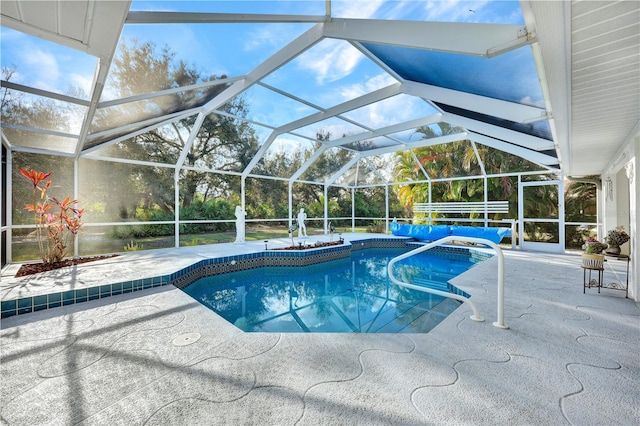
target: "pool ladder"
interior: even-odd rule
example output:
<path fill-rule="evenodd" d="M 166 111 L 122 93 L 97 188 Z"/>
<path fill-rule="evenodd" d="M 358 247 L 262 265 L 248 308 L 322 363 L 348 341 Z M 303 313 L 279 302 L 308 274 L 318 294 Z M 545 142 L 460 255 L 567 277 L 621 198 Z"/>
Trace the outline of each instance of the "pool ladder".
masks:
<path fill-rule="evenodd" d="M 481 322 L 484 320 L 475 304 L 468 298 L 457 294 L 415 285 L 398 280 L 393 273 L 393 266 L 397 262 L 440 245 L 455 241 L 460 241 L 486 245 L 490 246 L 495 251 L 498 258 L 498 269 L 497 320 L 492 324 L 496 327 L 504 329 L 510 328 L 504 322 L 504 256 L 501 248 L 493 242 L 485 239 L 461 236 L 448 236 L 432 242 L 418 248 L 396 257 L 390 261 L 387 268 L 389 277 L 394 284 L 411 289 L 441 296 L 454 299 L 469 304 L 473 311 L 470 320 Z"/>

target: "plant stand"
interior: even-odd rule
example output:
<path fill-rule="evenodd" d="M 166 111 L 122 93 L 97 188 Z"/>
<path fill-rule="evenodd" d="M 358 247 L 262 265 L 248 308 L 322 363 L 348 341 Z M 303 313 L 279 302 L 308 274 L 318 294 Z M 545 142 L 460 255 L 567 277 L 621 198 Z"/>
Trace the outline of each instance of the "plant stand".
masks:
<path fill-rule="evenodd" d="M 599 294 L 603 283 L 604 263 L 604 255 L 600 254 L 595 254 L 583 253 L 582 255 L 583 281 L 583 294 L 586 293 L 586 288 L 597 287 Z M 597 271 L 597 279 L 592 278 L 593 271 Z"/>
<path fill-rule="evenodd" d="M 616 277 L 617 281 L 609 283 L 602 283 L 601 288 L 605 288 L 625 291 L 625 297 L 628 298 L 628 284 L 629 276 L 630 256 L 622 254 L 615 255 L 606 253 L 606 256 L 617 260 L 626 261 L 626 279 L 624 283 L 621 278 L 619 279 L 616 272 L 611 265 L 611 263 L 608 263 L 609 268 Z"/>

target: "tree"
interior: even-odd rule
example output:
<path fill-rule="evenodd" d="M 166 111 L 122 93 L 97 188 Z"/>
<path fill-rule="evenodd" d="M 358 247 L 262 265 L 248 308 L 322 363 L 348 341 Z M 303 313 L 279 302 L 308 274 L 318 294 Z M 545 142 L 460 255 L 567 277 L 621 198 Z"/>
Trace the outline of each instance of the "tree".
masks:
<path fill-rule="evenodd" d="M 499 174 L 508 172 L 540 170 L 536 165 L 516 156 L 481 145 L 476 143 L 477 157 L 470 142 L 466 140 L 420 148 L 413 150 L 420 164 L 416 163 L 410 152 L 406 151 L 397 153 L 396 174 L 396 181 L 406 181 L 425 180 L 422 169 L 426 172 L 429 178 L 446 178 L 470 176 L 478 176 L 478 179 L 470 179 L 450 180 L 433 184 L 431 190 L 433 202 L 459 201 L 484 201 L 484 184 L 478 156 L 481 160 L 486 174 Z M 487 179 L 487 188 L 488 200 L 510 200 L 511 216 L 515 215 L 518 200 L 517 185 L 513 177 L 507 176 Z M 417 202 L 428 202 L 428 183 L 408 183 L 397 188 L 400 200 L 406 211 L 411 211 L 413 204 Z M 532 211 L 525 214 L 542 214 L 543 210 L 550 214 L 557 203 L 549 194 L 535 192 L 535 199 L 528 208 L 541 210 L 537 213 Z M 439 122 L 438 128 L 422 127 L 417 130 L 423 134 L 423 139 L 429 139 L 439 136 L 458 133 L 460 129 Z M 544 175 L 538 179 L 545 179 Z"/>
<path fill-rule="evenodd" d="M 121 55 L 115 58 L 108 82 L 109 91 L 117 98 L 121 98 L 202 83 L 211 82 L 226 76 L 202 76 L 195 68 L 175 59 L 175 54 L 166 46 L 160 49 L 151 42 L 140 44 L 134 40 L 121 46 Z M 232 116 L 210 114 L 206 117 L 186 155 L 184 166 L 188 168 L 212 168 L 217 170 L 241 172 L 258 149 L 257 139 L 251 125 L 240 118 L 247 115 L 247 107 L 242 97 L 237 97 L 219 108 Z M 141 101 L 134 101 L 98 110 L 92 131 L 111 129 L 150 118 L 154 119 L 205 104 L 226 89 L 227 85 L 219 84 L 154 97 Z M 154 129 L 108 148 L 106 153 L 119 157 L 175 165 L 185 147 L 188 136 L 194 129 L 196 116 L 193 115 Z M 146 207 L 157 206 L 167 214 L 175 212 L 174 187 L 174 172 L 172 168 L 143 166 L 136 168 L 135 176 L 122 177 L 123 186 L 131 189 L 131 179 L 143 184 L 139 203 Z M 239 192 L 239 181 L 219 174 L 186 169 L 180 172 L 180 186 L 179 191 L 181 204 L 185 209 L 198 197 L 205 202 L 207 198 L 228 197 Z"/>
<path fill-rule="evenodd" d="M 72 192 L 73 172 L 73 161 L 69 158 L 63 158 L 25 152 L 17 152 L 13 153 L 12 188 L 13 222 L 22 224 L 30 221 L 22 208 L 26 200 L 30 200 L 32 188 L 20 176 L 19 167 L 50 171 L 57 184 L 50 189 L 51 196 L 62 197 L 62 194 Z M 20 126 L 65 132 L 69 132 L 67 113 L 62 103 L 56 104 L 52 101 L 44 98 L 24 95 L 2 86 L 0 100 L 0 112 L 4 123 Z M 24 130 L 18 130 L 8 127 L 3 129 L 3 133 L 14 146 L 32 146 L 35 140 L 39 146 L 45 147 L 57 144 L 56 137 L 42 133 L 36 133 Z M 11 81 L 17 71 L 16 68 L 2 67 L 2 80 Z"/>

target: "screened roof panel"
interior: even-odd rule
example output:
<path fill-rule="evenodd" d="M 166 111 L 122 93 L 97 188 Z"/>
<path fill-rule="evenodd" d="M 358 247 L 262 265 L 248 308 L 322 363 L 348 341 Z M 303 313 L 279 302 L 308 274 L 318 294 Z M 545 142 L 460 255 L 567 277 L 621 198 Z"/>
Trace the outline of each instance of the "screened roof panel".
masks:
<path fill-rule="evenodd" d="M 366 161 L 374 168 L 378 171 L 377 172 L 385 182 L 392 182 L 394 179 L 394 170 L 396 159 L 396 155 L 397 154 L 393 153 L 380 154 L 382 155 L 371 156 L 364 159 Z"/>
<path fill-rule="evenodd" d="M 5 89 L 3 102 L 7 102 L 8 99 L 19 107 L 7 112 L 3 108 L 2 123 L 50 131 L 61 132 L 76 135 L 80 132 L 81 127 L 88 108 L 83 106 L 42 96 L 9 89 Z"/>
<path fill-rule="evenodd" d="M 348 186 L 355 186 L 358 180 L 359 171 L 358 162 L 341 175 L 334 183 L 337 185 Z"/>
<path fill-rule="evenodd" d="M 241 13 L 248 14 L 255 13 L 259 5 L 265 1 L 261 0 L 225 1 L 214 1 L 184 0 L 173 1 L 161 0 L 162 10 L 170 11 L 191 12 L 230 13 Z M 304 15 L 325 15 L 325 0 L 307 0 L 303 1 L 295 0 L 279 0 L 269 2 L 269 12 L 273 14 Z M 131 7 L 132 11 L 158 10 L 158 1 L 133 1 Z"/>
<path fill-rule="evenodd" d="M 315 182 L 323 183 L 335 177 L 336 173 L 349 163 L 356 155 L 353 151 L 349 151 L 341 148 L 334 147 L 326 149 L 312 165 L 306 170 L 302 174 L 299 180 L 306 181 L 317 181 Z"/>
<path fill-rule="evenodd" d="M 395 80 L 348 42 L 342 40 L 324 39 L 304 52 L 293 60 L 266 77 L 263 82 L 322 108 L 328 108 L 396 82 Z"/>
<path fill-rule="evenodd" d="M 437 110 L 420 98 L 404 94 L 398 94 L 398 95 L 355 109 L 343 114 L 343 116 L 362 124 L 370 128 L 375 128 L 384 127 L 427 116 L 437 113 Z"/>
<path fill-rule="evenodd" d="M 406 144 L 408 147 L 412 144 L 418 144 L 423 143 L 424 140 L 431 139 L 446 135 L 461 134 L 461 139 L 466 137 L 464 134 L 464 129 L 457 127 L 452 128 L 446 123 L 440 122 L 399 132 L 391 133 L 386 136 L 394 140 Z"/>
<path fill-rule="evenodd" d="M 151 127 L 158 125 L 166 120 L 163 117 L 146 120 L 142 122 L 135 122 L 126 126 L 92 134 L 85 140 L 84 150 L 90 150 L 94 151 L 97 149 L 101 149 L 101 145 L 105 144 L 128 135 L 132 135 L 145 129 Z"/>
<path fill-rule="evenodd" d="M 256 165 L 251 174 L 258 174 L 275 177 L 289 178 L 297 171 L 308 157 L 320 147 L 319 143 L 287 134 L 279 136 L 274 140 L 266 151 L 263 157 Z"/>
<path fill-rule="evenodd" d="M 329 134 L 329 140 L 333 140 L 338 139 L 346 135 L 365 132 L 365 129 L 349 122 L 336 117 L 331 117 L 331 118 L 324 120 L 293 130 L 291 133 L 301 135 L 315 140 L 319 134 L 325 135 Z"/>
<path fill-rule="evenodd" d="M 0 50 L 2 54 L 2 67 L 15 68 L 15 73 L 11 76 L 10 81 L 39 89 L 45 90 L 60 94 L 70 94 L 81 99 L 89 100 L 92 89 L 92 81 L 98 61 L 95 57 L 70 48 L 2 26 L 0 33 Z M 3 79 L 8 78 L 4 74 Z"/>
<path fill-rule="evenodd" d="M 341 185 L 353 187 L 363 185 L 373 185 L 386 183 L 383 177 L 372 163 L 367 161 L 366 159 L 361 159 L 335 181 L 335 185 Z"/>
<path fill-rule="evenodd" d="M 462 177 L 469 176 L 481 176 L 482 172 L 470 141 L 466 140 L 456 142 L 452 142 L 448 144 L 441 144 L 420 148 L 413 149 L 413 151 L 429 177 L 433 179 Z"/>
<path fill-rule="evenodd" d="M 438 107 L 447 112 L 500 127 L 522 133 L 551 141 L 553 138 L 550 125 L 548 120 L 542 120 L 529 123 L 519 123 L 475 112 L 452 106 L 439 103 L 435 103 Z"/>
<path fill-rule="evenodd" d="M 512 173 L 531 171 L 541 171 L 546 169 L 539 165 L 515 155 L 484 145 L 479 144 L 477 145 L 479 155 L 484 165 L 487 174 Z"/>
<path fill-rule="evenodd" d="M 526 105 L 543 107 L 544 104 L 536 67 L 531 49 L 527 46 L 489 58 L 444 52 L 417 49 L 387 45 L 364 43 L 364 46 L 403 78 L 413 81 Z"/>
<path fill-rule="evenodd" d="M 160 163 L 170 165 L 174 165 L 180 154 L 181 146 L 180 139 L 181 135 L 177 134 L 176 127 L 171 124 L 159 127 L 151 131 L 145 132 L 137 136 L 104 147 L 94 151 L 95 155 L 118 158 Z"/>
<path fill-rule="evenodd" d="M 383 136 L 374 138 L 362 140 L 342 145 L 343 147 L 357 151 L 363 152 L 375 149 L 393 146 L 400 146 L 397 142 Z"/>
<path fill-rule="evenodd" d="M 150 1 L 130 3 L 81 1 L 83 11 L 90 4 L 101 18 L 67 23 L 81 14 L 59 3 L 56 17 L 43 12 L 21 16 L 16 6 L 2 11 L 2 64 L 17 69 L 1 84 L 6 93 L 20 97 L 31 114 L 18 119 L 3 109 L 2 132 L 7 145 L 18 151 L 29 143 L 44 151 L 55 145 L 20 132 L 51 134 L 65 141 L 55 148 L 82 157 L 101 145 L 118 142 L 150 128 L 214 112 L 246 134 L 232 136 L 230 143 L 247 149 L 216 153 L 222 162 L 234 172 L 262 162 L 251 157 L 274 130 L 286 132 L 281 138 L 323 138 L 322 144 L 332 147 L 332 168 L 345 172 L 352 155 L 374 156 L 398 145 L 400 149 L 456 142 L 457 135 L 549 167 L 576 166 L 577 141 L 568 140 L 579 129 L 572 127 L 566 100 L 574 90 L 565 71 L 575 64 L 553 49 L 579 48 L 578 67 L 587 63 L 586 58 L 609 58 L 620 53 L 604 51 L 617 39 L 608 32 L 600 46 L 593 37 L 569 43 L 563 25 L 536 26 L 536 21 L 559 23 L 546 12 L 559 9 L 545 2 L 421 2 L 303 1 L 210 2 Z M 276 173 L 280 178 L 293 171 L 295 180 L 314 175 L 333 180 L 325 164 L 313 164 L 298 174 L 291 169 Z M 134 37 L 139 48 L 149 42 L 152 49 L 131 54 L 134 61 L 123 60 L 122 44 L 132 46 Z M 594 99 L 612 98 L 601 90 L 572 111 L 596 110 Z M 616 3 L 604 8 L 619 17 L 637 9 Z M 196 87 L 215 75 L 229 77 L 216 88 Z M 620 52 L 626 61 L 638 57 L 625 54 L 638 44 L 629 41 Z M 405 31 L 408 27 L 420 34 L 443 34 L 427 41 Z M 618 121 L 629 115 L 634 127 L 637 122 L 628 108 L 615 114 Z M 80 105 L 98 102 L 97 110 L 64 101 L 79 97 Z M 595 113 L 583 114 L 581 123 L 592 121 Z M 581 4 L 579 10 L 588 9 L 592 20 L 598 13 Z M 225 136 L 218 139 L 222 150 L 227 149 Z M 267 159 L 278 149 L 276 144 L 267 150 Z M 616 132 L 632 133 L 625 124 Z M 628 97 L 637 92 L 631 84 Z M 79 146 L 71 146 L 77 134 Z M 325 162 L 326 152 L 316 161 Z M 500 39 L 506 44 L 489 44 Z M 562 165 L 557 152 L 562 148 Z M 588 78 L 581 72 L 577 80 Z"/>
<path fill-rule="evenodd" d="M 212 113 L 207 115 L 198 133 L 199 137 L 195 138 L 192 146 L 186 157 L 185 165 L 206 169 L 225 171 L 242 172 L 249 161 L 254 157 L 260 143 L 257 138 L 256 134 L 265 134 L 266 132 L 260 130 L 255 124 L 223 115 Z"/>
<path fill-rule="evenodd" d="M 148 74 L 143 81 L 137 81 L 135 85 L 129 85 L 127 94 L 122 92 L 120 79 L 108 79 L 102 100 L 134 95 L 167 89 L 179 85 L 194 84 L 214 76 L 241 76 L 248 73 L 309 28 L 312 24 L 291 24 L 259 23 L 233 24 L 173 24 L 154 24 L 152 32 L 150 24 L 131 24 L 125 25 L 112 67 L 117 67 L 118 61 L 129 57 L 132 45 L 142 46 L 149 44 L 145 49 L 158 55 L 162 54 L 164 48 L 168 46 L 170 56 L 155 65 L 160 69 L 165 65 L 172 72 L 180 72 L 181 62 L 190 67 L 196 64 L 198 75 L 171 81 L 167 81 L 162 74 Z M 124 60 L 125 66 L 131 60 Z M 114 74 L 115 69 L 109 72 Z"/>
<path fill-rule="evenodd" d="M 3 132 L 5 136 L 11 140 L 13 145 L 25 148 L 42 149 L 46 151 L 51 151 L 69 154 L 74 154 L 78 139 L 64 136 L 39 133 L 17 129 L 3 127 Z"/>
<path fill-rule="evenodd" d="M 173 113 L 180 112 L 201 106 L 212 99 L 224 89 L 220 86 L 212 86 L 205 88 L 192 90 L 154 97 L 101 108 L 96 111 L 90 130 L 91 134 L 100 132 L 151 119 L 167 116 Z"/>
<path fill-rule="evenodd" d="M 259 85 L 255 85 L 236 97 L 246 103 L 248 111 L 246 118 L 274 127 L 279 127 L 294 120 L 316 113 L 318 110 L 296 100 Z"/>

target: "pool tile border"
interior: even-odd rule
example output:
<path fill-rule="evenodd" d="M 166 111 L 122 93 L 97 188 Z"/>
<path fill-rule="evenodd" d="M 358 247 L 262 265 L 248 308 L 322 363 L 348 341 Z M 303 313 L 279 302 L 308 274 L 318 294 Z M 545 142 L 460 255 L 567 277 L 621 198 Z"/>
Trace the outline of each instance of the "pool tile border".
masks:
<path fill-rule="evenodd" d="M 208 276 L 252 269 L 268 266 L 307 266 L 323 262 L 349 257 L 351 252 L 369 248 L 398 248 L 420 245 L 411 239 L 398 239 L 370 238 L 361 240 L 354 240 L 343 245 L 300 251 L 269 250 L 261 252 L 202 260 L 171 274 L 72 290 L 3 301 L 1 303 L 1 318 L 9 317 L 113 296 L 168 285 L 173 285 L 180 289 L 184 288 L 199 279 Z M 441 246 L 433 249 L 443 256 L 469 256 L 479 261 L 489 258 L 491 254 L 473 250 L 469 247 L 459 247 Z"/>

